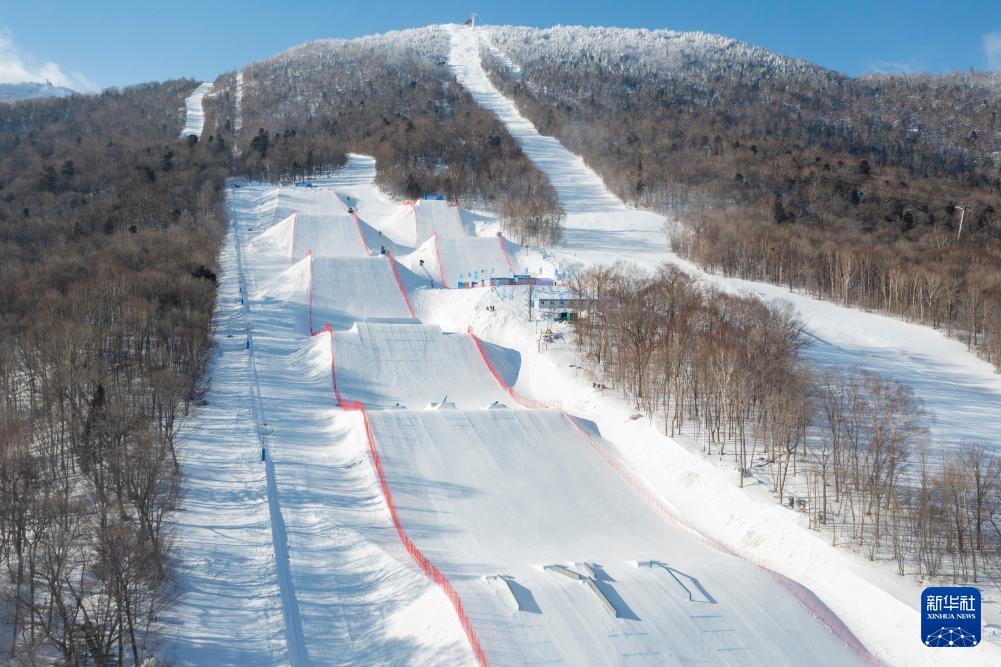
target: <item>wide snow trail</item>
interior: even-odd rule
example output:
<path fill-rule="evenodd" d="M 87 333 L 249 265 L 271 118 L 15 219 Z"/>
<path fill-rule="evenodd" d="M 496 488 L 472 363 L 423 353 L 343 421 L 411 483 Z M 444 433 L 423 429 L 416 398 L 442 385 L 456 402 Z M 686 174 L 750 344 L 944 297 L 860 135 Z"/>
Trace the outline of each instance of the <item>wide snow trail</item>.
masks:
<path fill-rule="evenodd" d="M 242 243 L 238 224 L 233 220 L 233 234 L 236 252 L 236 267 L 240 288 L 243 322 L 245 330 L 250 371 L 249 383 L 252 412 L 258 433 L 265 470 L 267 496 L 277 578 L 282 606 L 289 660 L 293 667 L 310 664 L 304 636 L 301 616 L 289 565 L 289 538 L 285 521 L 281 511 L 279 493 L 275 480 L 274 457 L 268 455 L 270 430 L 261 394 L 260 378 L 256 361 L 256 344 L 254 338 L 254 326 L 248 293 L 242 257 Z"/>
<path fill-rule="evenodd" d="M 180 138 L 184 139 L 190 136 L 197 136 L 200 140 L 203 130 L 205 117 L 203 105 L 203 99 L 205 95 L 211 92 L 213 87 L 211 83 L 206 82 L 199 85 L 189 96 L 186 100 L 186 120 L 185 125 L 180 134 Z"/>
<path fill-rule="evenodd" d="M 235 234 L 231 230 L 220 255 L 220 280 L 215 316 L 215 350 L 208 371 L 213 380 L 204 405 L 182 429 L 177 445 L 185 482 L 177 541 L 181 602 L 168 616 L 166 623 L 177 627 L 173 658 L 181 665 L 214 664 L 280 664 L 289 662 L 278 570 L 274 556 L 268 497 L 269 480 L 259 460 L 256 402 L 252 397 L 252 374 L 245 335 L 246 331 L 238 266 Z"/>
<path fill-rule="evenodd" d="M 468 89 L 476 102 L 497 115 L 534 164 L 548 176 L 566 213 L 563 229 L 562 246 L 572 257 L 591 264 L 606 263 L 609 257 L 623 258 L 651 268 L 658 267 L 670 249 L 664 230 L 665 219 L 660 215 L 628 208 L 624 203 L 608 191 L 600 177 L 577 155 L 566 149 L 557 138 L 541 135 L 530 121 L 520 114 L 514 103 L 497 90 L 490 81 L 480 62 L 478 30 L 450 26 L 452 41 L 450 64 L 460 83 Z"/>

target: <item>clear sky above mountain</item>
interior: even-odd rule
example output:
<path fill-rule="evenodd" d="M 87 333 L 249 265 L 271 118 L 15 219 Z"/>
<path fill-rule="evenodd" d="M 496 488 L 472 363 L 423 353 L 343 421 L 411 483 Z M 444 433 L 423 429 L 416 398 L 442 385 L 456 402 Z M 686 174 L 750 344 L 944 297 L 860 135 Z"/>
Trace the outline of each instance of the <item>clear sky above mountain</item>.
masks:
<path fill-rule="evenodd" d="M 203 80 L 310 39 L 357 36 L 432 23 L 459 22 L 474 10 L 484 22 L 536 26 L 573 24 L 694 30 L 723 34 L 853 75 L 869 72 L 942 71 L 971 68 L 1001 70 L 1001 3 L 996 0 L 828 2 L 790 1 L 759 2 L 654 0 L 641 2 L 609 2 L 605 0 L 511 0 L 501 3 L 439 1 L 417 2 L 367 2 L 336 0 L 299 0 L 285 4 L 252 0 L 229 2 L 179 0 L 164 2 L 6 0 L 0 13 L 0 82 L 45 79 L 82 90 L 186 76 Z"/>

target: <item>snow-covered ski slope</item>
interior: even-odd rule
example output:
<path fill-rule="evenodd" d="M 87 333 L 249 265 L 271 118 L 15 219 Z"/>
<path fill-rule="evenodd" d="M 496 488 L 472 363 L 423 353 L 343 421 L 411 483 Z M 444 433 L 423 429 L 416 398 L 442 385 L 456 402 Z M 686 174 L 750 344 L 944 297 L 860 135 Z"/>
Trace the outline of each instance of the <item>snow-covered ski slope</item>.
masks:
<path fill-rule="evenodd" d="M 715 550 L 672 522 L 668 507 L 618 460 L 593 426 L 567 418 L 559 409 L 525 409 L 512 400 L 504 384 L 518 381 L 518 354 L 484 344 L 461 332 L 449 333 L 411 319 L 407 302 L 414 291 L 429 291 L 386 256 L 309 256 L 295 263 L 279 245 L 258 243 L 280 219 L 288 189 L 246 184 L 229 190 L 233 227 L 222 260 L 224 289 L 220 295 L 215 368 L 231 370 L 214 374 L 207 407 L 190 426 L 197 439 L 180 444 L 193 475 L 178 536 L 194 549 L 179 566 L 185 594 L 176 615 L 176 658 L 180 664 L 459 664 L 472 662 L 481 646 L 485 663 L 512 664 L 560 660 L 572 664 L 721 662 L 731 664 L 853 664 L 866 656 L 843 642 L 851 635 L 832 617 L 835 635 L 813 615 L 830 615 L 808 593 L 746 561 Z M 233 574 L 241 588 L 203 574 L 205 563 L 224 572 L 246 561 L 241 542 L 254 554 L 256 566 Z M 375 186 L 354 185 L 361 210 L 378 209 Z M 351 183 L 365 161 L 355 160 L 329 180 Z M 229 526 L 244 501 L 254 504 L 249 520 Z M 312 293 L 314 335 L 305 327 Z M 783 627 L 783 641 L 775 641 L 774 624 Z"/>
<path fill-rule="evenodd" d="M 253 243 L 273 221 L 287 191 L 261 185 L 231 190 L 229 213 L 234 226 L 221 257 L 222 281 L 216 315 L 216 349 L 207 403 L 186 427 L 179 444 L 186 476 L 184 502 L 179 518 L 181 600 L 169 621 L 176 627 L 173 657 L 182 665 L 349 664 L 463 664 L 471 661 L 468 643 L 449 602 L 417 567 L 401 546 L 371 467 L 364 427 L 359 415 L 335 408 L 324 333 L 312 338 L 305 326 L 310 269 L 307 259 L 290 266 L 288 254 Z M 256 244 L 258 252 L 243 254 L 242 272 L 236 258 L 238 248 L 245 249 Z M 341 258 L 388 265 L 388 258 Z M 273 296 L 282 277 L 292 284 L 283 293 Z M 267 463 L 260 460 L 262 442 L 267 445 Z M 269 499 L 273 501 L 279 516 L 269 514 Z M 402 300 L 394 279 L 394 297 Z"/>
<path fill-rule="evenodd" d="M 419 200 L 413 203 L 416 232 L 415 240 L 416 244 L 422 243 L 434 235 L 441 237 L 470 237 L 470 232 L 462 218 L 459 206 L 450 202 L 439 200 Z"/>
<path fill-rule="evenodd" d="M 360 223 L 354 216 L 344 213 L 313 214 L 296 212 L 286 217 L 277 225 L 268 230 L 268 235 L 259 239 L 258 245 L 269 243 L 285 251 L 290 258 L 298 260 L 310 255 L 318 257 L 326 257 L 342 255 L 364 257 L 372 254 L 365 239 L 365 234 Z"/>
<path fill-rule="evenodd" d="M 548 176 L 566 213 L 563 229 L 562 245 L 567 254 L 588 264 L 610 264 L 622 257 L 651 269 L 660 265 L 669 250 L 663 215 L 628 208 L 607 189 L 599 176 L 584 163 L 583 159 L 565 148 L 557 139 L 540 134 L 532 123 L 517 110 L 516 106 L 493 86 L 480 62 L 479 30 L 450 25 L 452 37 L 451 66 L 460 82 L 468 89 L 477 103 L 496 114 L 519 143 L 527 157 Z"/>
<path fill-rule="evenodd" d="M 911 385 L 932 419 L 932 456 L 945 455 L 971 441 L 993 442 L 1001 424 L 1001 380 L 988 365 L 969 353 L 962 344 L 928 328 L 795 294 L 776 286 L 709 275 L 670 252 L 663 235 L 655 240 L 653 231 L 662 227 L 665 219 L 627 207 L 611 195 L 591 169 L 552 138 L 543 137 L 491 83 L 480 66 L 478 38 L 490 30 L 448 26 L 453 38 L 450 60 L 453 71 L 478 102 L 495 112 L 519 141 L 529 158 L 551 178 L 568 216 L 567 245 L 553 252 L 557 260 L 609 265 L 622 259 L 652 269 L 668 261 L 725 291 L 792 303 L 813 338 L 806 353 L 822 367 L 837 369 L 859 366 Z M 759 497 L 735 488 L 726 473 L 673 443 L 653 428 L 628 422 L 629 407 L 617 400 L 597 400 L 593 391 L 573 384 L 578 380 L 565 368 L 574 361 L 572 354 L 536 355 L 533 335 L 509 319 L 477 315 L 488 339 L 518 347 L 533 363 L 526 386 L 564 392 L 565 403 L 585 410 L 614 435 L 619 452 L 661 492 L 675 502 L 694 526 L 808 585 L 840 614 L 879 658 L 893 664 L 933 664 L 936 658 L 913 640 L 919 616 L 914 602 L 921 590 L 915 582 L 897 579 L 889 570 L 864 566 L 849 554 L 834 551 L 763 494 Z M 435 314 L 433 321 L 457 325 L 455 312 L 482 312 L 485 305 L 503 303 L 490 295 L 456 294 L 416 299 L 418 312 Z M 990 664 L 998 658 L 997 647 L 985 645 L 972 660 Z M 599 219 L 588 217 L 592 209 L 601 209 Z"/>
<path fill-rule="evenodd" d="M 310 281 L 310 299 L 311 308 L 310 321 L 314 330 L 319 323 L 330 323 L 335 330 L 348 329 L 359 321 L 378 320 L 408 320 L 413 318 L 413 311 L 401 275 L 402 268 L 388 254 L 370 257 L 312 257 L 302 261 L 309 263 Z"/>
<path fill-rule="evenodd" d="M 207 402 L 181 430 L 178 439 L 179 456 L 184 476 L 184 493 L 176 551 L 181 584 L 180 603 L 166 621 L 178 627 L 176 644 L 171 650 L 182 664 L 279 664 L 287 660 L 281 603 L 272 546 L 265 476 L 255 444 L 258 436 L 249 391 L 250 373 L 235 256 L 236 248 L 232 233 L 225 243 L 219 259 L 221 272 L 214 320 L 217 332 L 214 356 L 208 370 L 213 382 L 205 398 Z M 231 215 L 245 215 L 242 209 L 231 209 Z"/>
<path fill-rule="evenodd" d="M 588 446 L 574 425 L 557 410 L 496 410 L 370 411 L 375 441 L 401 520 L 415 542 L 455 586 L 491 663 L 514 665 L 562 662 L 569 664 L 850 664 L 856 658 L 766 571 L 703 546 L 673 529 Z M 775 624 L 784 628 L 782 641 L 774 641 Z M 640 567 L 640 562 L 664 562 L 664 567 Z"/>
<path fill-rule="evenodd" d="M 408 266 L 417 273 L 429 276 L 439 285 L 454 287 L 460 282 L 475 282 L 479 284 L 484 280 L 493 277 L 510 277 L 521 272 L 528 272 L 518 246 L 500 236 L 490 237 L 442 237 L 435 235 L 428 239 L 415 251 L 408 256 Z"/>
<path fill-rule="evenodd" d="M 358 323 L 350 331 L 334 332 L 331 347 L 335 370 L 334 383 L 339 400 L 360 401 L 370 409 L 401 406 L 416 409 L 427 407 L 433 403 L 450 403 L 459 408 L 476 409 L 510 401 L 509 397 L 490 374 L 471 335 L 462 333 L 445 333 L 436 325 L 427 325 L 416 322 Z"/>
<path fill-rule="evenodd" d="M 213 87 L 211 83 L 201 83 L 186 99 L 186 121 L 184 127 L 181 132 L 180 137 L 183 139 L 193 135 L 200 139 L 203 131 L 205 118 L 203 106 L 203 99 L 205 95 L 211 92 Z"/>
<path fill-rule="evenodd" d="M 471 30 L 460 26 L 448 26 L 452 33 L 451 66 L 457 77 L 479 103 L 498 115 L 521 145 L 527 156 L 550 178 L 567 213 L 565 242 L 560 250 L 564 260 L 609 265 L 621 260 L 653 269 L 668 261 L 724 291 L 754 295 L 769 301 L 787 301 L 795 307 L 812 339 L 806 353 L 822 368 L 841 369 L 860 367 L 910 385 L 930 415 L 932 456 L 948 456 L 975 442 L 1001 447 L 996 435 L 1001 429 L 1001 375 L 994 373 L 991 365 L 971 354 L 963 343 L 927 327 L 793 293 L 780 286 L 710 275 L 671 252 L 663 229 L 667 222 L 663 216 L 630 208 L 617 199 L 589 167 L 554 138 L 539 135 L 533 125 L 490 82 L 479 59 L 479 39 L 489 40 L 489 28 Z"/>

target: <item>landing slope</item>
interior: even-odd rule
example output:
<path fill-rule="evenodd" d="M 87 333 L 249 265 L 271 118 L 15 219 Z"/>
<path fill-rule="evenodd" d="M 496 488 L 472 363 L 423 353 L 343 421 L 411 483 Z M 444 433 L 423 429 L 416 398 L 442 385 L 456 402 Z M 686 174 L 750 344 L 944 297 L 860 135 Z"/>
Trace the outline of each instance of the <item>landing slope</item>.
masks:
<path fill-rule="evenodd" d="M 335 330 L 350 329 L 356 322 L 370 320 L 410 320 L 414 317 L 407 293 L 401 279 L 400 271 L 406 271 L 405 267 L 401 267 L 388 255 L 368 257 L 314 257 L 304 260 L 309 262 L 310 280 L 309 296 L 310 320 L 314 330 L 329 322 Z"/>
<path fill-rule="evenodd" d="M 416 544 L 456 586 L 493 664 L 521 664 L 562 661 L 572 664 L 771 664 L 854 664 L 857 658 L 764 570 L 697 544 L 664 521 L 595 454 L 567 418 L 560 411 L 501 410 L 392 410 L 370 412 L 374 437 L 402 523 Z M 587 584 L 543 567 L 556 564 L 587 574 L 589 563 L 611 608 Z M 521 612 L 508 585 L 485 577 L 510 576 L 529 604 Z M 659 561 L 674 569 L 637 567 L 638 561 Z M 775 627 L 782 627 L 782 642 L 775 641 Z"/>
<path fill-rule="evenodd" d="M 440 237 L 470 237 L 470 232 L 461 216 L 460 207 L 449 202 L 437 200 L 417 200 L 413 206 L 416 230 L 415 243 L 419 244 L 436 234 Z"/>
<path fill-rule="evenodd" d="M 332 349 L 337 391 L 344 400 L 360 400 L 370 409 L 393 407 L 398 404 L 415 409 L 446 400 L 460 408 L 484 408 L 495 402 L 510 402 L 510 398 L 491 375 L 470 334 L 444 334 L 438 326 L 403 322 L 383 323 L 361 322 L 348 331 L 338 331 L 333 334 Z"/>

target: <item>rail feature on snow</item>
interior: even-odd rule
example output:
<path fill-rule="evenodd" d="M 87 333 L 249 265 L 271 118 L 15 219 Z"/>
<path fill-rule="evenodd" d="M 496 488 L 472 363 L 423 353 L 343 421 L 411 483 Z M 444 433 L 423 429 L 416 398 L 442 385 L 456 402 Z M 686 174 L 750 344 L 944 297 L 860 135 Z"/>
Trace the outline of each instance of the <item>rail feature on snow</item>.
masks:
<path fill-rule="evenodd" d="M 638 563 L 639 567 L 656 568 L 660 568 L 667 572 L 672 578 L 684 591 L 691 602 L 699 603 L 716 604 L 716 600 L 708 593 L 698 580 L 671 567 L 663 562 L 653 560 Z M 688 581 L 691 585 L 686 584 L 683 580 Z"/>
<path fill-rule="evenodd" d="M 754 555 L 741 552 L 720 541 L 707 536 L 690 525 L 686 520 L 671 509 L 649 489 L 647 485 L 588 434 L 571 415 L 563 411 L 563 416 L 582 437 L 589 447 L 599 455 L 630 487 L 665 519 L 695 540 L 722 553 L 742 559 L 755 565 L 770 575 L 787 590 L 857 656 L 866 664 L 873 665 L 881 664 L 838 616 L 807 588 L 770 568 Z"/>

